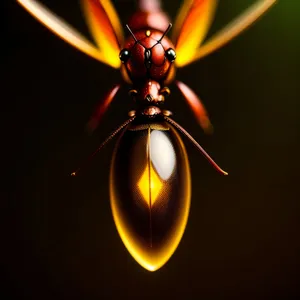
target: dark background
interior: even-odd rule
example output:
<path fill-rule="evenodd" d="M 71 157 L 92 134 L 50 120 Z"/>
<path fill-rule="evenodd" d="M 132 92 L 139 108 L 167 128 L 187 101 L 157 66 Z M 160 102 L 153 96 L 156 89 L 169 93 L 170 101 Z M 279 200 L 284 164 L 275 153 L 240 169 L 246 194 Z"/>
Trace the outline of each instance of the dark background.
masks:
<path fill-rule="evenodd" d="M 300 4 L 298 0 L 283 0 L 249 30 L 225 47 L 201 61 L 178 71 L 177 77 L 192 87 L 203 98 L 215 128 L 214 136 L 204 135 L 175 87 L 166 105 L 174 112 L 174 118 L 187 129 L 230 175 L 225 178 L 216 173 L 195 148 L 185 139 L 192 169 L 193 194 L 189 221 L 183 238 L 175 254 L 163 268 L 153 274 L 142 269 L 131 257 L 120 240 L 111 215 L 108 190 L 109 163 L 115 142 L 110 143 L 96 158 L 90 168 L 75 179 L 68 176 L 127 116 L 127 111 L 133 107 L 125 89 L 120 93 L 103 119 L 100 127 L 92 137 L 85 132 L 85 125 L 95 105 L 108 88 L 120 80 L 119 72 L 103 65 L 74 49 L 48 31 L 13 1 L 7 2 L 2 19 L 1 67 L 2 117 L 4 134 L 2 138 L 4 187 L 1 202 L 1 283 L 1 299 L 246 299 L 295 299 L 300 296 L 299 189 L 299 61 L 299 14 Z M 45 0 L 45 4 L 81 31 L 88 33 L 77 1 Z M 250 4 L 252 0 L 242 1 L 226 0 L 221 2 L 210 34 L 219 29 Z M 123 23 L 134 10 L 133 1 L 114 1 Z M 165 7 L 173 18 L 181 1 L 165 1 Z"/>

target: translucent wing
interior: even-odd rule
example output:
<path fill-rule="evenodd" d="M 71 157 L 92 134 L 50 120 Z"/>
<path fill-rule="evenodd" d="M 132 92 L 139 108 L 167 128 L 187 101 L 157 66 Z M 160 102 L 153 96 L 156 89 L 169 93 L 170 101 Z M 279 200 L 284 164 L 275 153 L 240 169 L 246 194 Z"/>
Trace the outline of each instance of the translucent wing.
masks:
<path fill-rule="evenodd" d="M 217 4 L 217 0 L 185 0 L 180 10 L 177 18 L 175 21 L 173 35 L 172 39 L 176 47 L 177 58 L 176 59 L 176 65 L 180 67 L 185 65 L 193 59 L 200 45 L 206 36 L 212 22 L 215 12 Z"/>
<path fill-rule="evenodd" d="M 107 62 L 114 67 L 119 68 L 121 63 L 119 57 L 120 47 L 123 42 L 123 33 L 121 25 L 117 14 L 110 0 L 81 0 L 81 2 L 86 20 L 90 30 L 99 48 L 101 53 L 104 57 Z"/>
<path fill-rule="evenodd" d="M 243 13 L 230 23 L 223 29 L 212 37 L 202 45 L 201 45 L 197 51 L 193 51 L 193 55 L 190 55 L 179 61 L 178 66 L 182 67 L 199 59 L 215 51 L 226 44 L 245 30 L 251 25 L 260 17 L 265 13 L 275 4 L 277 0 L 258 0 Z"/>
<path fill-rule="evenodd" d="M 116 64 L 113 64 L 109 61 L 107 59 L 104 54 L 100 52 L 98 48 L 89 41 L 81 34 L 77 30 L 73 28 L 69 25 L 63 20 L 54 14 L 47 8 L 43 5 L 34 0 L 17 0 L 17 2 L 23 6 L 30 14 L 38 20 L 49 29 L 58 36 L 79 50 L 103 63 L 110 65 L 112 67 L 116 67 Z"/>
<path fill-rule="evenodd" d="M 265 13 L 275 4 L 277 0 L 260 0 L 255 3 L 242 14 L 226 26 L 224 29 L 217 33 L 203 45 L 199 49 L 195 55 L 189 63 L 193 62 L 213 52 L 223 46 L 241 33 L 245 30 L 251 25 L 260 17 Z"/>

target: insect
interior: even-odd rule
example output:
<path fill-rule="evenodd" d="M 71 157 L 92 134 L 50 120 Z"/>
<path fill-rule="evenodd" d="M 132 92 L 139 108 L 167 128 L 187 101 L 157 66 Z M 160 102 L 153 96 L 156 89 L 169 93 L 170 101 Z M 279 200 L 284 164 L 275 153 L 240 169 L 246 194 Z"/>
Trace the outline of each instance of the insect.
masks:
<path fill-rule="evenodd" d="M 167 37 L 172 25 L 167 15 L 161 8 L 161 3 L 157 0 L 137 0 L 137 10 L 132 16 L 126 26 L 127 38 L 125 38 L 118 16 L 110 0 L 81 0 L 85 18 L 96 43 L 92 43 L 41 4 L 33 0 L 18 0 L 19 3 L 48 28 L 71 45 L 97 60 L 111 67 L 120 69 L 124 83 L 132 86 L 128 94 L 135 102 L 136 110 L 129 112 L 129 119 L 121 125 L 102 143 L 93 156 L 109 141 L 116 135 L 120 134 L 112 159 L 110 175 L 110 192 L 112 213 L 119 235 L 130 254 L 141 266 L 150 271 L 156 271 L 166 263 L 177 249 L 186 227 L 189 213 L 191 197 L 191 183 L 190 168 L 187 154 L 179 133 L 185 135 L 209 161 L 216 170 L 222 174 L 227 175 L 212 159 L 184 128 L 171 118 L 171 112 L 164 109 L 164 102 L 170 94 L 169 84 L 174 81 L 176 68 L 181 68 L 202 58 L 217 50 L 242 32 L 268 10 L 277 0 L 257 0 L 249 9 L 219 32 L 203 43 L 212 22 L 217 6 L 217 0 L 184 0 L 174 24 L 171 38 Z M 205 132 L 211 132 L 212 126 L 204 105 L 194 91 L 181 81 L 175 81 L 199 123 Z M 100 102 L 88 125 L 90 130 L 94 130 L 122 85 L 118 84 L 108 92 L 106 97 Z M 71 174 L 76 175 L 79 170 Z"/>

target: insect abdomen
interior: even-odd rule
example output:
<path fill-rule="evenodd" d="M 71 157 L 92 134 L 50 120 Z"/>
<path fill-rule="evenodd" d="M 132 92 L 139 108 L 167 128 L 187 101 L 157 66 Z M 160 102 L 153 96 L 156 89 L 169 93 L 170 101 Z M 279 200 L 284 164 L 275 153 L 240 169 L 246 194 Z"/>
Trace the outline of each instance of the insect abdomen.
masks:
<path fill-rule="evenodd" d="M 111 172 L 111 183 L 110 187 L 112 212 L 117 229 L 123 242 L 130 253 L 139 264 L 150 271 L 155 271 L 164 265 L 175 251 L 181 239 L 185 229 L 189 213 L 191 188 L 189 164 L 185 148 L 178 134 L 171 126 L 164 123 L 156 124 L 135 125 L 125 132 L 119 141 L 113 156 Z"/>

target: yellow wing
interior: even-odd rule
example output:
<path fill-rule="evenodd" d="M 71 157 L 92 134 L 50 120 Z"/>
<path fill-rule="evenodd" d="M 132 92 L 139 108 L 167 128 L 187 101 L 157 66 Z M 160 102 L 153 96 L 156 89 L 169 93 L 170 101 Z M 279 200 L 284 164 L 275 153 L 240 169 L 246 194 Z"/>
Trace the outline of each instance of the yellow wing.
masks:
<path fill-rule="evenodd" d="M 220 48 L 240 34 L 256 21 L 259 18 L 265 13 L 275 4 L 277 0 L 260 0 L 255 3 L 242 14 L 230 23 L 223 29 L 217 33 L 200 47 L 190 63 L 195 61 L 208 55 Z"/>
<path fill-rule="evenodd" d="M 240 34 L 256 21 L 260 17 L 265 13 L 275 4 L 277 0 L 258 0 L 243 13 L 230 23 L 223 29 L 212 37 L 202 45 L 194 52 L 194 47 L 191 52 L 192 56 L 185 52 L 185 53 L 177 51 L 178 58 L 177 65 L 180 67 L 186 66 L 186 65 L 195 61 L 215 51 L 227 43 Z M 196 22 L 193 26 L 197 27 Z M 178 57 L 181 55 L 186 57 Z"/>
<path fill-rule="evenodd" d="M 49 29 L 58 36 L 79 50 L 103 63 L 115 68 L 118 68 L 121 64 L 117 65 L 116 60 L 112 63 L 112 61 L 107 59 L 106 55 L 103 54 L 98 47 L 97 47 L 89 41 L 81 34 L 77 30 L 73 28 L 69 25 L 63 20 L 51 12 L 48 8 L 34 0 L 17 0 L 17 2 L 23 6 L 30 14 L 38 20 Z"/>
<path fill-rule="evenodd" d="M 86 21 L 93 36 L 102 54 L 107 61 L 114 67 L 118 68 L 121 64 L 119 57 L 120 47 L 123 42 L 123 33 L 119 18 L 110 0 L 81 0 L 81 2 Z"/>
<path fill-rule="evenodd" d="M 177 56 L 176 61 L 176 65 L 179 67 L 186 65 L 195 55 L 200 45 L 206 36 L 212 22 L 215 12 L 217 4 L 217 0 L 185 0 L 179 12 L 178 16 L 175 21 L 174 29 L 172 39 L 176 47 L 176 52 Z"/>

